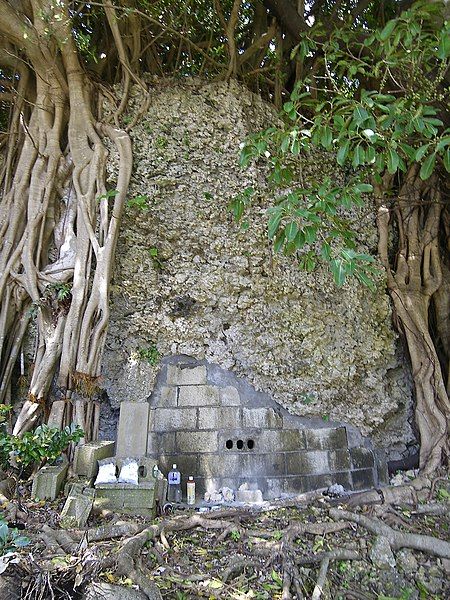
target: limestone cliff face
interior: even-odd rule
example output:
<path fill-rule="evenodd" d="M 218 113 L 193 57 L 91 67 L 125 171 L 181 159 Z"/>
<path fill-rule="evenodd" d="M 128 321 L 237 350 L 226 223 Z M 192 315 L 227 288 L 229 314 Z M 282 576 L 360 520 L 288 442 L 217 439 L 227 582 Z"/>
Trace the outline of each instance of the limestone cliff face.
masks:
<path fill-rule="evenodd" d="M 407 420 L 411 399 L 411 384 L 391 323 L 390 305 L 381 280 L 376 294 L 352 281 L 337 290 L 328 272 L 302 273 L 293 259 L 273 254 L 267 241 L 265 200 L 269 192 L 264 181 L 264 165 L 256 165 L 244 172 L 238 166 L 239 145 L 248 133 L 267 125 L 275 117 L 271 108 L 236 84 L 191 82 L 156 85 L 152 92 L 150 108 L 132 132 L 135 156 L 134 173 L 130 197 L 148 196 L 148 211 L 128 207 L 122 229 L 112 291 L 112 313 L 104 364 L 104 384 L 112 406 L 117 407 L 121 400 L 142 400 L 150 396 L 158 368 L 158 357 L 184 354 L 222 366 L 247 379 L 256 389 L 267 393 L 293 414 L 349 422 L 368 434 L 381 446 L 395 445 L 400 452 L 413 439 Z M 234 223 L 227 207 L 232 197 L 251 184 L 259 197 L 251 211 L 250 226 L 245 232 Z M 361 243 L 371 252 L 376 246 L 376 233 L 370 206 L 358 218 Z M 331 170 L 325 158 L 311 158 L 307 171 Z"/>

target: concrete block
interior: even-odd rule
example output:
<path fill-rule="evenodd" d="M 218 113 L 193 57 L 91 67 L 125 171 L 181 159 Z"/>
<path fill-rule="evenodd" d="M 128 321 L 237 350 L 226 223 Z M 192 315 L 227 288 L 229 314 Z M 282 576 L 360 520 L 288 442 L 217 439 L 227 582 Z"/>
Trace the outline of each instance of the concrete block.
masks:
<path fill-rule="evenodd" d="M 248 453 L 241 456 L 240 475 L 246 477 L 250 477 L 254 478 L 261 477 L 263 478 L 272 476 L 281 475 L 286 472 L 285 459 L 285 455 L 282 453 L 271 453 L 267 455 Z"/>
<path fill-rule="evenodd" d="M 155 505 L 155 483 L 148 482 L 145 484 L 141 484 L 137 487 L 129 488 L 124 488 L 124 508 L 127 509 L 137 508 L 148 509 L 153 509 Z"/>
<path fill-rule="evenodd" d="M 61 512 L 60 519 L 60 526 L 67 529 L 84 527 L 86 524 L 91 511 L 92 510 L 94 497 L 91 495 L 87 495 L 76 493 L 72 495 L 69 495 Z"/>
<path fill-rule="evenodd" d="M 90 489 L 93 484 L 93 478 L 86 479 L 79 477 L 77 478 L 72 478 L 69 480 L 67 480 L 64 486 L 64 496 L 68 497 L 70 495 L 82 494 L 86 489 Z"/>
<path fill-rule="evenodd" d="M 152 456 L 156 458 L 160 454 L 172 454 L 176 453 L 176 445 L 175 432 L 166 432 L 162 433 L 149 433 L 148 437 L 147 448 L 147 454 Z"/>
<path fill-rule="evenodd" d="M 351 448 L 350 452 L 352 463 L 354 469 L 365 469 L 374 467 L 374 456 L 372 451 L 365 448 L 359 447 L 361 448 Z"/>
<path fill-rule="evenodd" d="M 239 407 L 201 407 L 198 409 L 199 415 L 199 420 L 198 425 L 199 429 L 212 429 L 216 430 L 221 429 L 226 429 L 239 428 L 242 426 L 241 421 L 241 412 Z"/>
<path fill-rule="evenodd" d="M 191 475 L 195 476 L 199 471 L 199 460 L 197 454 L 193 453 L 194 454 L 187 454 L 183 455 L 179 454 L 161 455 L 158 458 L 158 464 L 161 471 L 166 474 L 171 470 L 173 464 L 177 464 L 182 476 L 182 482 L 186 480 Z"/>
<path fill-rule="evenodd" d="M 158 455 L 160 451 L 160 435 L 156 433 L 150 432 L 149 431 L 147 438 L 147 447 L 146 454 L 151 455 Z"/>
<path fill-rule="evenodd" d="M 176 443 L 178 452 L 194 453 L 199 452 L 216 452 L 218 449 L 218 433 L 213 431 L 209 432 L 176 432 Z"/>
<path fill-rule="evenodd" d="M 164 407 L 176 407 L 177 403 L 178 391 L 176 387 L 163 386 L 161 389 L 161 393 L 159 402 L 157 406 Z"/>
<path fill-rule="evenodd" d="M 116 456 L 138 456 L 145 455 L 147 447 L 148 428 L 149 416 L 149 404 L 146 402 L 142 403 L 134 402 L 121 402 L 117 439 L 117 445 Z"/>
<path fill-rule="evenodd" d="M 261 430 L 245 430 L 236 428 L 232 428 L 223 431 L 219 431 L 219 450 L 227 453 L 230 451 L 234 452 L 238 451 L 242 452 L 251 451 L 256 451 L 260 452 L 259 436 L 261 435 Z M 238 445 L 238 440 L 241 443 Z"/>
<path fill-rule="evenodd" d="M 270 499 L 278 498 L 285 493 L 286 485 L 286 477 L 267 477 L 266 480 L 266 486 L 261 485 L 259 486 L 262 490 L 265 498 Z"/>
<path fill-rule="evenodd" d="M 374 469 L 363 469 L 361 470 L 357 470 L 352 472 L 353 490 L 363 490 L 373 488 L 376 484 L 374 476 Z"/>
<path fill-rule="evenodd" d="M 311 429 L 305 430 L 305 433 L 307 448 L 313 450 L 327 450 L 346 449 L 348 446 L 347 436 L 345 426 L 333 429 L 329 428 L 316 429 L 316 430 Z"/>
<path fill-rule="evenodd" d="M 347 450 L 334 450 L 328 452 L 328 459 L 331 471 L 334 472 L 349 470 L 351 469 L 350 452 Z"/>
<path fill-rule="evenodd" d="M 232 386 L 228 386 L 223 388 L 219 388 L 219 392 L 220 402 L 222 406 L 241 406 L 241 401 L 238 389 Z"/>
<path fill-rule="evenodd" d="M 377 473 L 378 479 L 375 485 L 389 485 L 389 474 L 388 469 L 387 458 L 385 450 L 381 449 L 374 449 L 374 455 Z"/>
<path fill-rule="evenodd" d="M 56 499 L 63 486 L 67 474 L 68 466 L 67 460 L 61 464 L 53 466 L 45 466 L 40 469 L 33 478 L 32 491 L 32 497 L 42 500 L 45 499 L 52 500 Z"/>
<path fill-rule="evenodd" d="M 261 432 L 258 436 L 254 438 L 255 446 L 261 453 L 282 452 L 289 452 L 304 449 L 305 445 L 304 432 L 300 430 L 283 430 L 275 431 L 267 430 Z"/>
<path fill-rule="evenodd" d="M 194 367 L 186 365 L 168 365 L 167 370 L 167 385 L 180 386 L 205 385 L 207 382 L 207 375 L 206 366 L 196 366 Z"/>
<path fill-rule="evenodd" d="M 163 507 L 167 500 L 168 483 L 166 478 L 162 479 L 156 480 L 155 485 L 155 503 L 161 507 Z"/>
<path fill-rule="evenodd" d="M 219 406 L 219 388 L 214 386 L 202 385 L 196 386 L 188 386 L 179 388 L 178 401 L 178 406 L 182 407 L 185 406 Z"/>
<path fill-rule="evenodd" d="M 66 403 L 64 400 L 57 400 L 52 403 L 49 416 L 46 424 L 50 427 L 61 429 L 63 428 L 64 415 Z"/>
<path fill-rule="evenodd" d="M 130 514 L 153 514 L 155 502 L 155 483 L 147 482 L 137 486 L 129 484 L 107 484 L 96 486 L 96 499 L 100 501 L 102 508 L 114 509 L 120 512 L 126 512 Z M 134 512 L 136 508 L 138 512 Z"/>
<path fill-rule="evenodd" d="M 289 475 L 298 475 L 321 474 L 330 472 L 330 467 L 328 459 L 328 453 L 325 451 L 305 451 L 301 452 L 286 453 L 286 473 Z"/>
<path fill-rule="evenodd" d="M 298 494 L 306 492 L 310 490 L 308 476 L 287 476 L 284 481 L 284 493 L 293 494 Z"/>
<path fill-rule="evenodd" d="M 109 509 L 115 509 L 120 510 L 124 505 L 124 501 L 123 484 L 104 484 L 96 486 L 96 500 L 104 500 L 101 504 L 102 508 Z"/>
<path fill-rule="evenodd" d="M 282 417 L 271 408 L 243 408 L 243 427 L 248 428 L 271 429 L 281 428 L 283 424 Z"/>
<path fill-rule="evenodd" d="M 167 454 L 171 454 L 176 453 L 176 433 L 175 432 L 171 433 L 167 433 L 159 434 L 160 441 L 159 445 L 161 453 Z"/>
<path fill-rule="evenodd" d="M 285 473 L 285 461 L 284 454 L 280 453 L 276 454 L 264 455 L 249 453 L 240 453 L 237 452 L 224 455 L 210 454 L 199 454 L 199 472 L 213 478 L 253 478 L 275 476 Z"/>
<path fill-rule="evenodd" d="M 82 445 L 76 446 L 73 467 L 74 472 L 78 475 L 87 478 L 92 478 L 96 476 L 98 472 L 98 461 L 110 457 L 114 456 L 115 446 L 115 441 L 100 441 L 96 442 L 92 442 Z"/>
<path fill-rule="evenodd" d="M 166 408 L 168 409 L 158 408 L 149 412 L 153 413 L 152 422 L 152 429 L 155 431 L 167 431 L 185 429 L 196 429 L 197 425 L 197 408 Z"/>

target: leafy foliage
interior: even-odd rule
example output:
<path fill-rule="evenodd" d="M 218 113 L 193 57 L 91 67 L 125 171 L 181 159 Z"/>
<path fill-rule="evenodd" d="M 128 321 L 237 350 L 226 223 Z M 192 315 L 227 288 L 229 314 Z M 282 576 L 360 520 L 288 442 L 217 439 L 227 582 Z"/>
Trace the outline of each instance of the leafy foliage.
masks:
<path fill-rule="evenodd" d="M 71 442 L 76 443 L 83 437 L 84 433 L 80 427 L 75 425 L 67 426 L 63 429 L 53 428 L 43 424 L 31 432 L 27 432 L 21 437 L 8 434 L 3 434 L 0 438 L 0 464 L 6 468 L 10 468 L 14 465 L 21 473 L 35 463 L 40 464 L 47 461 L 51 464 L 58 459 Z"/>
<path fill-rule="evenodd" d="M 0 557 L 8 553 L 13 552 L 28 545 L 30 541 L 27 537 L 20 535 L 16 528 L 10 529 L 7 522 L 0 515 Z M 0 571 L 1 574 L 1 568 Z"/>
<path fill-rule="evenodd" d="M 441 3 L 417 2 L 412 8 L 386 23 L 384 27 L 361 33 L 361 29 L 348 26 L 325 35 L 325 27 L 319 22 L 303 35 L 293 54 L 303 57 L 320 52 L 319 69 L 323 74 L 320 88 L 315 78 L 299 81 L 283 108 L 284 126 L 277 128 L 272 127 L 249 138 L 242 149 L 239 163 L 245 168 L 254 160 L 266 160 L 270 167 L 269 180 L 278 193 L 274 206 L 268 209 L 268 236 L 273 242 L 274 251 L 297 256 L 301 268 L 312 271 L 319 260 L 328 264 L 337 285 L 342 285 L 347 276 L 355 276 L 364 284 L 372 287 L 376 270 L 373 257 L 357 250 L 354 230 L 347 211 L 364 203 L 365 195 L 371 193 L 374 185 L 383 186 L 385 173 L 392 176 L 406 172 L 413 163 L 420 163 L 420 177 L 426 181 L 438 167 L 450 171 L 450 132 L 440 117 L 440 109 L 448 99 L 448 92 L 442 87 L 449 64 L 450 50 L 450 25 L 439 19 Z M 310 151 L 332 153 L 345 178 L 344 186 L 334 185 L 329 177 L 305 185 L 296 174 L 294 165 L 306 160 Z M 245 191 L 232 202 L 234 217 L 240 220 L 249 202 Z"/>
<path fill-rule="evenodd" d="M 150 346 L 143 348 L 139 348 L 138 352 L 140 359 L 148 363 L 149 365 L 154 366 L 158 364 L 160 359 L 160 354 L 155 344 L 153 342 Z"/>

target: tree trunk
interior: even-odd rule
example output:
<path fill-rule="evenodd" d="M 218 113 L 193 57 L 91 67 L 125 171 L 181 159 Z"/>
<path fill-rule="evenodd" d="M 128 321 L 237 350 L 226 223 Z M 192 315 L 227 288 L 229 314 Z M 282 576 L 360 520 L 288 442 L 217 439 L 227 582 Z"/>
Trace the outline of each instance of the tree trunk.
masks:
<path fill-rule="evenodd" d="M 20 435 L 29 429 L 50 403 L 51 388 L 56 385 L 56 395 L 69 400 L 77 387 L 77 419 L 83 414 L 86 440 L 95 435 L 97 410 L 92 404 L 99 376 L 109 314 L 108 303 L 110 278 L 120 222 L 131 172 L 131 143 L 126 133 L 105 123 L 96 123 L 92 113 L 94 90 L 81 66 L 73 38 L 67 2 L 44 4 L 38 0 L 17 4 L 24 12 L 14 11 L 6 0 L 0 0 L 4 15 L 0 22 L 0 32 L 11 44 L 4 58 L 0 52 L 0 64 L 11 68 L 11 56 L 30 65 L 29 77 L 34 81 L 29 121 L 25 121 L 23 112 L 19 115 L 24 125 L 25 133 L 11 180 L 4 179 L 5 188 L 1 203 L 0 240 L 0 338 L 2 342 L 0 402 L 7 392 L 13 365 L 17 357 L 26 328 L 27 312 L 32 305 L 36 318 L 37 340 L 29 394 L 14 428 L 14 434 Z M 112 205 L 108 204 L 105 183 L 105 167 L 108 154 L 102 138 L 109 138 L 116 147 L 120 158 L 116 190 Z"/>
<path fill-rule="evenodd" d="M 443 209 L 437 181 L 423 182 L 418 176 L 418 167 L 414 166 L 407 175 L 392 208 L 388 208 L 381 186 L 376 187 L 378 205 L 379 253 L 387 274 L 387 286 L 393 302 L 398 327 L 405 339 L 410 358 L 415 389 L 415 415 L 420 438 L 420 469 L 425 474 L 432 474 L 449 454 L 450 405 L 438 356 L 429 328 L 429 308 L 432 297 L 442 286 L 442 270 L 438 234 Z M 393 237 L 398 237 L 398 246 L 395 262 L 391 264 L 389 250 L 390 226 L 396 224 L 397 230 Z"/>

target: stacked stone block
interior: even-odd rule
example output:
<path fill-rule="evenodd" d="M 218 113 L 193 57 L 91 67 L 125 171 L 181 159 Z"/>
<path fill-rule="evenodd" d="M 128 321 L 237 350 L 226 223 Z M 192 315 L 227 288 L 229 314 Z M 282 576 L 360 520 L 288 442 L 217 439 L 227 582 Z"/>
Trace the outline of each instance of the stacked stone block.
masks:
<path fill-rule="evenodd" d="M 365 448 L 349 448 L 346 427 L 326 427 L 306 430 L 298 419 L 277 406 L 256 406 L 242 398 L 237 387 L 214 385 L 209 381 L 206 365 L 168 365 L 165 380 L 153 404 L 122 402 L 117 447 L 118 456 L 137 456 L 145 453 L 157 461 L 161 470 L 167 473 L 176 462 L 185 478 L 192 474 L 196 480 L 198 493 L 226 486 L 236 490 L 243 483 L 248 483 L 251 489 L 261 489 L 266 498 L 327 487 L 336 482 L 349 490 L 365 489 L 377 485 L 377 472 L 373 452 Z"/>

